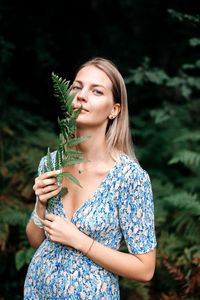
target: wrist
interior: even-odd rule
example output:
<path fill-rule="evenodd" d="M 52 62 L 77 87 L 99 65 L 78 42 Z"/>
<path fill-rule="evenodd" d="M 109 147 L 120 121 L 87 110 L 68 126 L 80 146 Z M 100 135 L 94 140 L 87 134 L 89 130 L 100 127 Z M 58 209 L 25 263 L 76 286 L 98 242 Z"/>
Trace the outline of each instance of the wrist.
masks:
<path fill-rule="evenodd" d="M 78 239 L 77 239 L 75 247 L 76 249 L 84 254 L 86 254 L 87 253 L 89 248 L 93 241 L 93 239 L 88 236 L 80 231 L 78 237 Z"/>
<path fill-rule="evenodd" d="M 45 212 L 46 206 L 45 206 L 38 201 L 35 209 L 36 211 L 36 212 L 40 218 L 44 219 L 45 217 Z"/>
<path fill-rule="evenodd" d="M 36 211 L 36 209 L 34 209 L 33 214 L 33 221 L 39 228 L 44 229 L 44 225 L 43 222 L 44 220 L 39 217 Z"/>

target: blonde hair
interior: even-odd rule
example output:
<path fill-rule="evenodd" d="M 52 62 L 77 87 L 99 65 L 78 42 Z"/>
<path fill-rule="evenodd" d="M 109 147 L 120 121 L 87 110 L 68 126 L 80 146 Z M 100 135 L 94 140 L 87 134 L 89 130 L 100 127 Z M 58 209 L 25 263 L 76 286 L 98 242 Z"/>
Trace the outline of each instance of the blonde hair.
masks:
<path fill-rule="evenodd" d="M 108 76 L 112 83 L 112 88 L 113 98 L 115 103 L 120 103 L 121 109 L 119 115 L 115 119 L 109 120 L 106 132 L 106 137 L 107 149 L 108 153 L 112 153 L 115 150 L 117 150 L 124 153 L 137 162 L 134 152 L 133 146 L 130 129 L 129 120 L 128 106 L 127 95 L 126 87 L 122 76 L 118 70 L 114 63 L 107 59 L 99 57 L 96 57 L 86 62 L 80 66 L 77 72 L 84 68 L 84 67 L 93 65 L 100 69 Z"/>

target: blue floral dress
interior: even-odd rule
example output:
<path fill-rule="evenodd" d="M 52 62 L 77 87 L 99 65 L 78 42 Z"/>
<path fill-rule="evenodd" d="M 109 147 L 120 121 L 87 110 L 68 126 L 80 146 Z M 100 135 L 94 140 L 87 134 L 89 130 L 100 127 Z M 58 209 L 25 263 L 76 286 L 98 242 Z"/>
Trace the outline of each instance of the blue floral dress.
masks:
<path fill-rule="evenodd" d="M 127 246 L 130 253 L 135 254 L 140 254 L 148 252 L 154 249 L 156 244 L 154 225 L 154 209 L 150 179 L 146 171 L 124 154 L 121 154 L 118 161 L 117 161 L 91 198 L 90 198 L 76 211 L 71 220 L 82 232 L 104 245 L 113 249 L 118 250 L 124 237 Z M 82 253 L 73 248 L 53 242 L 47 236 L 36 252 L 29 266 L 25 282 L 24 291 L 24 299 L 28 300 L 57 299 L 94 299 L 105 300 L 120 299 L 118 276 L 108 271 L 95 263 Z M 51 212 L 67 218 L 61 199 L 57 203 L 53 208 Z M 39 166 L 39 174 L 43 173 L 43 168 L 46 157 L 43 157 Z M 52 158 L 55 163 L 55 152 L 52 152 Z"/>

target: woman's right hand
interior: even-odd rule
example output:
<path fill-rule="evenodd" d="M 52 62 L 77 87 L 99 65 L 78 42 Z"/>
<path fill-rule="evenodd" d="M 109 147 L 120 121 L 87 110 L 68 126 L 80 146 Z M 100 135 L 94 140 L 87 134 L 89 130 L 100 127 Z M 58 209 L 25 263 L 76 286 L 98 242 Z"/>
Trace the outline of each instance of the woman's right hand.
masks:
<path fill-rule="evenodd" d="M 35 179 L 35 183 L 33 187 L 33 189 L 35 192 L 36 196 L 38 196 L 38 200 L 43 207 L 46 208 L 47 200 L 56 195 L 60 192 L 61 188 L 58 184 L 54 184 L 58 182 L 57 178 L 53 178 L 51 177 L 60 174 L 61 172 L 60 170 L 56 170 L 54 171 L 47 172 L 42 174 L 36 178 Z"/>

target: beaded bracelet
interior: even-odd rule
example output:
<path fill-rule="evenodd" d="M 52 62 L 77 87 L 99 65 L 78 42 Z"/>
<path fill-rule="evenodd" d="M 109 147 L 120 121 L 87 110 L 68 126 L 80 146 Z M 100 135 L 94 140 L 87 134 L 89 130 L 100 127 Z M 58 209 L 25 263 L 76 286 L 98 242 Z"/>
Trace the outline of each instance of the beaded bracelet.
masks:
<path fill-rule="evenodd" d="M 85 254 L 86 256 L 88 254 L 92 247 L 95 241 L 94 239 L 93 239 L 91 244 L 88 250 Z"/>
<path fill-rule="evenodd" d="M 36 211 L 36 208 L 33 212 L 33 220 L 36 225 L 40 228 L 43 229 L 44 227 L 43 221 L 45 221 L 39 217 Z"/>

